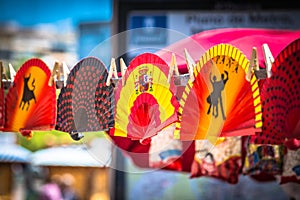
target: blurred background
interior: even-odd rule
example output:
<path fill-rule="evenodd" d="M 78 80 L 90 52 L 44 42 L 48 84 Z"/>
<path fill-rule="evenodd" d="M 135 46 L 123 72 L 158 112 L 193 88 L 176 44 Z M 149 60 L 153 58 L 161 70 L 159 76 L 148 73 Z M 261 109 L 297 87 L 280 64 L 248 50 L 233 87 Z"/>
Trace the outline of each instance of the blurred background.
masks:
<path fill-rule="evenodd" d="M 78 0 L 27 0 L 23 1 L 5 0 L 0 0 L 0 58 L 5 66 L 11 62 L 16 71 L 29 58 L 38 57 L 44 60 L 49 66 L 53 66 L 55 60 L 65 61 L 69 69 L 81 59 L 89 55 L 101 42 L 101 52 L 96 51 L 98 57 L 108 66 L 111 57 L 117 55 L 123 57 L 127 63 L 140 52 L 135 50 L 148 48 L 159 49 L 176 42 L 176 38 L 168 37 L 166 29 L 171 29 L 187 36 L 206 30 L 231 27 L 271 28 L 276 29 L 300 29 L 300 16 L 299 1 L 287 0 L 283 1 L 255 0 L 247 1 L 233 0 L 229 1 L 213 0 L 89 0 L 82 1 Z M 86 134 L 84 141 L 76 142 L 71 139 L 68 134 L 56 131 L 50 132 L 37 132 L 30 141 L 15 133 L 0 133 L 0 199 L 37 199 L 36 192 L 46 180 L 59 181 L 61 187 L 74 190 L 78 199 L 252 199 L 256 198 L 265 199 L 290 199 L 289 195 L 275 181 L 260 183 L 242 175 L 237 185 L 232 185 L 210 178 L 189 179 L 189 174 L 163 171 L 158 171 L 143 173 L 143 169 L 138 169 L 128 158 L 124 157 L 118 152 L 111 154 L 110 150 L 100 152 L 106 156 L 102 164 L 91 162 L 89 156 L 84 154 L 86 148 L 93 148 L 99 146 L 109 146 L 110 142 L 105 133 L 96 133 Z M 102 43 L 110 37 L 124 31 L 144 27 L 158 27 L 163 28 L 159 32 L 151 33 L 144 31 L 135 32 L 131 39 L 126 37 L 116 43 L 110 42 Z M 127 173 L 111 169 L 107 165 L 112 160 L 123 169 L 133 169 L 141 173 Z M 65 156 L 60 159 L 58 155 Z M 66 180 L 64 183 L 58 180 Z"/>

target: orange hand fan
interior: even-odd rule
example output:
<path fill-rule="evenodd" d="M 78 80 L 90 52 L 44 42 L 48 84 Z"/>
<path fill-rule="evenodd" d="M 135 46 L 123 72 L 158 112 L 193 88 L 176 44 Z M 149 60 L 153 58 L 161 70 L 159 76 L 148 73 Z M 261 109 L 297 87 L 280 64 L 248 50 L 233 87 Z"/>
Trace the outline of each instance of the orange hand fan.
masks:
<path fill-rule="evenodd" d="M 300 38 L 287 46 L 276 58 L 272 66 L 272 77 L 265 80 L 261 90 L 261 97 L 263 113 L 262 112 L 263 124 L 262 131 L 254 137 L 254 142 L 264 144 L 280 144 L 284 143 L 286 139 L 300 139 L 300 66 Z"/>
<path fill-rule="evenodd" d="M 48 83 L 51 73 L 46 64 L 40 59 L 35 58 L 27 61 L 18 70 L 14 80 L 13 86 L 10 88 L 6 97 L 5 110 L 6 115 L 5 126 L 5 131 L 21 132 L 25 136 L 31 136 L 31 130 L 48 130 L 54 128 L 56 111 L 56 101 L 55 86 L 49 87 Z"/>
<path fill-rule="evenodd" d="M 87 57 L 77 63 L 71 71 L 68 77 L 66 87 L 62 88 L 57 104 L 58 110 L 56 128 L 58 130 L 70 133 L 73 139 L 79 139 L 79 132 L 97 131 L 106 130 L 113 126 L 113 107 L 114 103 L 113 90 L 113 86 L 106 86 L 106 81 L 108 74 L 104 64 L 99 59 L 92 57 Z"/>
<path fill-rule="evenodd" d="M 120 80 L 115 96 L 116 100 L 115 117 L 115 128 L 112 134 L 116 136 L 128 137 L 137 140 L 143 140 L 151 137 L 157 134 L 158 131 L 169 125 L 177 120 L 177 113 L 178 103 L 175 96 L 175 87 L 174 82 L 168 83 L 168 79 L 169 67 L 161 58 L 154 54 L 146 53 L 138 56 L 133 60 L 132 60 L 125 73 L 125 84 L 122 88 L 122 83 Z"/>
<path fill-rule="evenodd" d="M 219 44 L 211 48 L 201 57 L 194 70 L 194 75 L 195 79 L 193 82 L 189 81 L 181 98 L 179 112 L 179 121 L 176 128 L 175 134 L 175 138 L 179 138 L 182 140 L 190 140 L 209 139 L 212 143 L 216 142 L 218 136 L 238 136 L 255 134 L 256 128 L 261 127 L 261 121 L 260 117 L 261 109 L 258 84 L 255 76 L 252 76 L 250 83 L 246 81 L 245 77 L 249 66 L 249 61 L 239 49 L 227 44 Z"/>

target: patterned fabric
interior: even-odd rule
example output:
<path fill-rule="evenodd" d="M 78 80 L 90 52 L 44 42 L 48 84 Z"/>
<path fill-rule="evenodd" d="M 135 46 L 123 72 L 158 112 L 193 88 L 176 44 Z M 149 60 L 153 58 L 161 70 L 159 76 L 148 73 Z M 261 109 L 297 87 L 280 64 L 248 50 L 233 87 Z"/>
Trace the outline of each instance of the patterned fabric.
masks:
<path fill-rule="evenodd" d="M 236 184 L 238 182 L 238 178 L 241 171 L 241 137 L 228 137 L 224 138 L 219 138 L 218 142 L 215 146 L 211 144 L 208 140 L 196 140 L 196 152 L 193 164 L 192 165 L 191 174 L 191 178 L 203 176 L 208 176 L 220 179 L 232 184 Z"/>
<path fill-rule="evenodd" d="M 173 136 L 175 128 L 175 124 L 172 124 L 161 131 L 156 135 L 152 137 L 150 145 L 149 156 L 149 163 L 150 167 L 155 168 L 161 168 L 166 167 L 168 164 L 170 168 L 174 167 L 174 170 L 181 171 L 182 169 L 181 165 L 180 158 L 182 154 L 182 141 L 173 139 Z M 173 163 L 173 165 L 169 164 Z"/>
<path fill-rule="evenodd" d="M 290 150 L 288 149 L 286 154 L 284 157 L 284 161 L 283 172 L 282 174 L 280 183 L 283 184 L 289 182 L 295 182 L 300 184 L 300 149 L 296 150 Z"/>
<path fill-rule="evenodd" d="M 248 142 L 245 143 L 246 147 L 246 153 L 243 170 L 243 173 L 247 175 L 256 175 L 260 174 L 277 175 L 281 175 L 283 168 L 283 158 L 285 150 L 285 147 L 282 145 L 261 145 L 253 144 L 248 141 Z"/>

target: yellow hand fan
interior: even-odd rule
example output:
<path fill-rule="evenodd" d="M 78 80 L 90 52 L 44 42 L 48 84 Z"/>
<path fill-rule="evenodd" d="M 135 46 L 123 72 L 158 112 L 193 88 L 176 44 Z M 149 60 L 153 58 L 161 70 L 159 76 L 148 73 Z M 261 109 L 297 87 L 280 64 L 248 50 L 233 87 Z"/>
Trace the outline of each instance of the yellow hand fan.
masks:
<path fill-rule="evenodd" d="M 169 66 L 161 58 L 154 54 L 149 53 L 145 53 L 138 56 L 133 60 L 132 60 L 125 73 L 125 84 L 122 88 L 122 81 L 118 82 L 118 87 L 116 91 L 115 98 L 116 105 L 115 110 L 115 126 L 112 134 L 115 136 L 128 137 L 135 140 L 144 140 L 153 136 L 159 131 L 177 120 L 177 115 L 178 103 L 175 96 L 175 86 L 172 80 L 170 84 L 168 81 Z"/>

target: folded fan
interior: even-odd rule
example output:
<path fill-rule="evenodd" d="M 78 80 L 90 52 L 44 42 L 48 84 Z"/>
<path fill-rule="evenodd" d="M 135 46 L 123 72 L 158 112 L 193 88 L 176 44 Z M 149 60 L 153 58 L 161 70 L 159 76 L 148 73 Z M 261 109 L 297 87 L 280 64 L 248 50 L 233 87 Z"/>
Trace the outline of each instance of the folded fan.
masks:
<path fill-rule="evenodd" d="M 175 96 L 175 86 L 173 81 L 168 82 L 168 76 L 169 68 L 166 62 L 156 55 L 149 53 L 144 53 L 132 60 L 125 73 L 124 81 L 125 85 L 123 86 L 122 81 L 119 81 L 115 96 L 116 100 L 115 115 L 115 125 L 114 130 L 111 134 L 115 136 L 128 137 L 135 140 L 147 141 L 159 131 L 177 120 L 177 113 L 178 103 Z"/>
<path fill-rule="evenodd" d="M 78 132 L 100 131 L 107 130 L 111 127 L 113 127 L 113 113 L 114 99 L 113 86 L 106 86 L 106 80 L 108 76 L 108 73 L 103 63 L 99 59 L 92 57 L 87 57 L 78 62 L 71 70 L 67 80 L 66 86 L 61 90 L 57 104 L 58 109 L 57 118 L 56 129 L 62 131 L 70 133 L 73 139 L 78 139 Z"/>
<path fill-rule="evenodd" d="M 195 81 L 189 81 L 187 85 L 180 101 L 179 116 L 175 133 L 175 138 L 179 138 L 182 140 L 191 140 L 208 139 L 213 143 L 217 142 L 217 137 L 249 135 L 255 134 L 255 131 L 260 130 L 261 122 L 260 116 L 261 112 L 258 83 L 254 75 L 249 83 L 245 78 L 249 65 L 249 61 L 239 49 L 227 44 L 220 44 L 211 48 L 201 57 L 194 70 Z"/>
<path fill-rule="evenodd" d="M 286 140 L 300 139 L 300 62 L 300 38 L 287 46 L 276 58 L 272 66 L 272 77 L 264 80 L 261 88 L 262 114 L 263 123 L 262 132 L 256 133 L 258 134 L 251 139 L 256 143 L 261 144 L 282 144 L 286 142 L 291 143 L 291 142 Z"/>
<path fill-rule="evenodd" d="M 6 97 L 5 110 L 5 131 L 20 132 L 25 136 L 31 137 L 31 130 L 49 130 L 55 127 L 56 101 L 55 86 L 49 86 L 48 83 L 51 73 L 47 65 L 42 60 L 35 58 L 32 59 L 28 60 L 18 70 L 14 80 L 13 86 L 10 88 Z"/>

